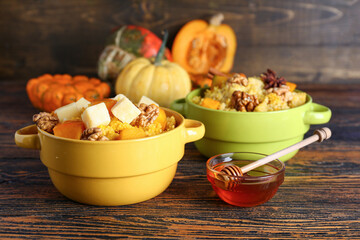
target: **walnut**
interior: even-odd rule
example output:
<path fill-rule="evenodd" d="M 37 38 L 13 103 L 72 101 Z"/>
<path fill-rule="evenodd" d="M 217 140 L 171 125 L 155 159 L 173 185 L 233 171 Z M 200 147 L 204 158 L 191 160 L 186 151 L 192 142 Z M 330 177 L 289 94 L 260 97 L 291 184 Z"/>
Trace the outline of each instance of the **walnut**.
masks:
<path fill-rule="evenodd" d="M 135 119 L 131 122 L 131 125 L 141 127 L 146 127 L 153 123 L 155 120 L 159 115 L 160 111 L 158 106 L 154 104 L 147 105 L 147 104 L 142 103 L 137 107 L 141 110 L 141 114 Z"/>
<path fill-rule="evenodd" d="M 56 115 L 45 112 L 40 112 L 39 114 L 35 114 L 33 117 L 33 120 L 39 128 L 47 132 L 52 133 L 53 133 L 53 129 L 59 122 L 59 120 Z"/>
<path fill-rule="evenodd" d="M 231 101 L 230 103 L 231 107 L 235 108 L 238 111 L 246 112 L 250 112 L 254 110 L 257 105 L 259 105 L 259 101 L 255 95 L 250 95 L 244 92 L 238 91 L 234 91 L 232 95 Z"/>
<path fill-rule="evenodd" d="M 110 140 L 107 137 L 103 136 L 102 130 L 101 129 L 97 127 L 92 127 L 94 128 L 89 128 L 83 131 L 83 132 L 80 139 L 82 140 L 99 141 L 105 141 Z"/>
<path fill-rule="evenodd" d="M 290 90 L 290 87 L 286 85 L 281 85 L 280 87 L 276 87 L 267 89 L 267 93 L 275 93 L 279 96 L 280 96 L 283 101 L 286 102 L 291 101 L 293 97 L 293 96 Z"/>
<path fill-rule="evenodd" d="M 246 87 L 247 85 L 248 87 L 248 80 L 246 76 L 242 74 L 237 74 L 237 73 L 232 77 L 227 80 L 228 83 L 232 84 L 234 83 L 239 84 Z"/>

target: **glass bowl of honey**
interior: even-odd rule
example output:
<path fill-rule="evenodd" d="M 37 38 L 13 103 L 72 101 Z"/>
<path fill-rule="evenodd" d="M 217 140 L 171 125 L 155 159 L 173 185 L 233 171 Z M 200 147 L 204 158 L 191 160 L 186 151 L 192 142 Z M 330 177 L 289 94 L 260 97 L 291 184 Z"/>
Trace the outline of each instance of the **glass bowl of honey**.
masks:
<path fill-rule="evenodd" d="M 228 174 L 228 171 L 222 171 L 223 169 L 234 165 L 240 168 L 267 156 L 263 154 L 248 152 L 235 152 L 233 153 L 227 153 L 214 156 L 209 159 L 206 164 L 207 168 L 207 177 L 218 196 L 224 201 L 232 205 L 243 207 L 253 207 L 264 203 L 270 200 L 276 193 L 279 187 L 284 182 L 285 166 L 283 162 L 277 159 L 250 171 L 240 176 L 236 176 Z"/>

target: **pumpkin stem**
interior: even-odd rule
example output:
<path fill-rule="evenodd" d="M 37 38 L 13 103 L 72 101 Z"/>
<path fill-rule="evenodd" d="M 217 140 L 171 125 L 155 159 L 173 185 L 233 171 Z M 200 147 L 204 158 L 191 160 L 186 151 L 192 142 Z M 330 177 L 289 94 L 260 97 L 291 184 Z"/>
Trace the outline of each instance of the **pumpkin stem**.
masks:
<path fill-rule="evenodd" d="M 155 60 L 154 65 L 157 66 L 161 65 L 161 61 L 163 58 L 165 52 L 167 40 L 168 38 L 168 32 L 166 28 L 164 31 L 164 33 L 162 43 L 162 44 L 156 56 Z"/>
<path fill-rule="evenodd" d="M 221 24 L 224 19 L 224 15 L 222 13 L 218 13 L 211 17 L 210 22 L 209 20 L 210 25 L 218 26 L 221 25 Z"/>

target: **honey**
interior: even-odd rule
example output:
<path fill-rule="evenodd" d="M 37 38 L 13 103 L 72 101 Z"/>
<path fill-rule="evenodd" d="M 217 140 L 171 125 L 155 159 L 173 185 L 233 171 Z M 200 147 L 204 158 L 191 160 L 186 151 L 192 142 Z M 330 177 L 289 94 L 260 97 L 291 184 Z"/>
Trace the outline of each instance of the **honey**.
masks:
<path fill-rule="evenodd" d="M 279 160 L 273 161 L 249 172 L 241 176 L 231 176 L 220 171 L 224 168 L 232 164 L 241 167 L 253 162 L 253 160 L 240 160 L 222 161 L 218 160 L 213 162 L 215 163 L 209 170 L 209 163 L 208 161 L 207 177 L 218 196 L 224 201 L 230 204 L 243 207 L 253 207 L 264 203 L 270 200 L 276 193 L 279 187 L 284 182 L 284 165 Z"/>

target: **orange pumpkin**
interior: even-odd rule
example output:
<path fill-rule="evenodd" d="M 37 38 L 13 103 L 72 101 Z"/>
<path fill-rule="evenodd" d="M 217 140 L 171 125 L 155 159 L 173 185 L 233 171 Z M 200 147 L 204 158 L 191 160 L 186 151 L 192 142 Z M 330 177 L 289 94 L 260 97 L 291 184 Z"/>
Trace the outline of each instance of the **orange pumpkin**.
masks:
<path fill-rule="evenodd" d="M 214 109 L 218 109 L 220 106 L 220 102 L 216 100 L 209 98 L 204 98 L 202 104 L 201 102 L 201 106 L 208 108 Z"/>
<path fill-rule="evenodd" d="M 296 89 L 297 85 L 297 84 L 290 82 L 287 81 L 286 83 L 287 87 L 288 85 L 290 89 L 288 89 L 292 92 Z"/>
<path fill-rule="evenodd" d="M 163 130 L 165 130 L 167 122 L 167 117 L 165 111 L 163 109 L 159 108 L 160 114 L 159 112 L 159 116 L 155 119 L 155 122 L 160 123 L 162 127 Z"/>
<path fill-rule="evenodd" d="M 54 128 L 53 131 L 54 131 L 54 135 L 57 136 L 67 138 L 76 139 L 80 139 L 81 136 L 83 132 L 86 128 L 84 124 L 81 120 L 69 120 L 71 121 L 66 121 L 62 123 L 57 124 Z"/>
<path fill-rule="evenodd" d="M 30 79 L 27 84 L 26 89 L 28 96 L 34 107 L 44 111 L 51 112 L 60 107 L 76 101 L 82 97 L 90 101 L 101 99 L 108 97 L 110 93 L 110 86 L 106 83 L 102 82 L 98 79 L 94 78 L 89 78 L 85 76 L 76 76 L 72 77 L 67 74 L 62 75 L 58 74 L 55 75 L 45 74 L 37 78 Z"/>
<path fill-rule="evenodd" d="M 141 128 L 133 127 L 135 128 L 129 128 L 121 130 L 118 137 L 117 136 L 117 140 L 125 140 L 134 139 L 143 138 L 147 136 L 144 130 Z"/>
<path fill-rule="evenodd" d="M 191 21 L 182 27 L 176 36 L 172 48 L 173 60 L 184 68 L 190 75 L 192 81 L 197 85 L 202 86 L 211 82 L 207 77 L 208 70 L 212 67 L 222 72 L 229 72 L 232 68 L 237 45 L 236 36 L 232 28 L 228 25 L 221 23 L 224 18 L 222 14 L 217 14 L 211 18 L 209 24 L 206 21 L 198 19 Z"/>

